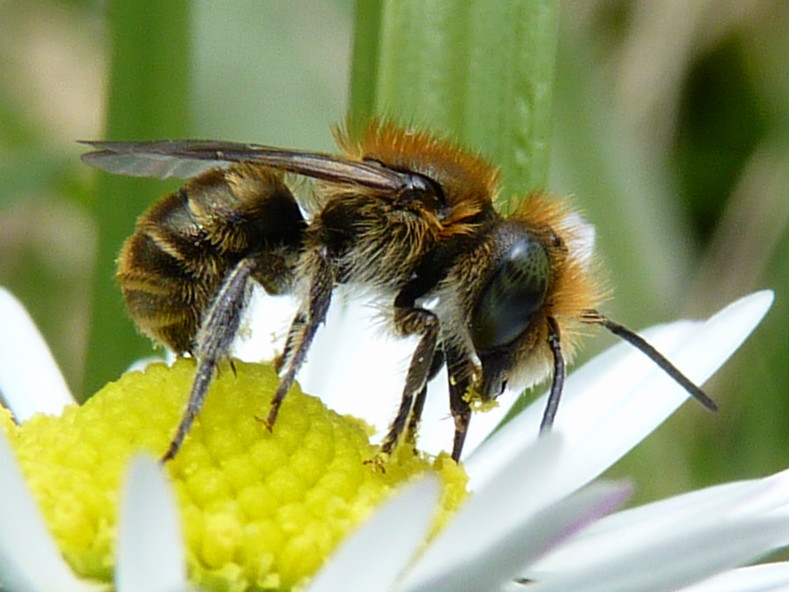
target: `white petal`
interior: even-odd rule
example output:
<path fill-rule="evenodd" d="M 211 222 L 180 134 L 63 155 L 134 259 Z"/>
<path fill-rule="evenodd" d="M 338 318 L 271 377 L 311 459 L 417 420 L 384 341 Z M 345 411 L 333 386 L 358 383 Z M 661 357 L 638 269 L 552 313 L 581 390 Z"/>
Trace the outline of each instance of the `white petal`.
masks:
<path fill-rule="evenodd" d="M 524 522 L 515 520 L 499 533 L 493 544 L 482 543 L 473 553 L 447 558 L 443 570 L 427 572 L 420 570 L 404 584 L 403 590 L 409 592 L 454 592 L 458 590 L 495 590 L 512 580 L 522 566 L 596 519 L 614 509 L 629 495 L 630 486 L 612 483 L 597 483 L 544 509 Z"/>
<path fill-rule="evenodd" d="M 270 296 L 261 287 L 255 286 L 236 339 L 233 344 L 233 355 L 245 361 L 254 362 L 270 361 L 284 345 L 284 338 L 290 323 L 296 312 L 298 301 L 288 296 Z"/>
<path fill-rule="evenodd" d="M 640 544 L 624 549 L 618 544 L 608 551 L 606 560 L 587 565 L 585 569 L 574 569 L 552 574 L 532 587 L 533 592 L 549 592 L 582 589 L 586 592 L 670 591 L 694 582 L 737 564 L 746 562 L 786 542 L 789 529 L 789 519 L 785 518 L 778 521 L 763 516 L 761 519 L 738 523 L 721 523 L 704 528 L 683 530 L 673 539 L 662 539 L 655 541 L 642 540 Z M 538 571 L 535 579 L 541 580 Z"/>
<path fill-rule="evenodd" d="M 436 511 L 440 490 L 439 484 L 435 477 L 428 476 L 402 488 L 340 546 L 339 550 L 330 557 L 327 563 L 310 584 L 307 592 L 368 592 L 372 590 L 388 590 L 419 548 L 420 544 L 424 541 Z"/>
<path fill-rule="evenodd" d="M 536 442 L 479 488 L 431 544 L 420 560 L 420 564 L 411 577 L 415 579 L 428 577 L 430 572 L 443 572 L 450 569 L 457 561 L 471 561 L 479 550 L 490 544 L 513 523 L 528 520 L 551 503 L 562 498 L 549 486 L 554 478 L 554 469 L 562 447 L 562 438 L 554 433 Z"/>
<path fill-rule="evenodd" d="M 682 588 L 682 592 L 776 592 L 789 590 L 789 561 L 779 563 L 772 563 L 746 567 L 725 572 L 699 583 L 686 588 Z"/>
<path fill-rule="evenodd" d="M 789 516 L 785 511 L 789 498 L 789 472 L 783 472 L 764 479 L 726 484 L 679 496 L 616 514 L 602 519 L 533 566 L 527 575 L 542 583 L 532 589 L 542 591 L 573 589 L 584 582 L 585 590 L 672 590 L 709 576 L 721 570 L 743 563 L 789 543 Z"/>
<path fill-rule="evenodd" d="M 162 470 L 154 460 L 144 456 L 137 456 L 131 463 L 124 490 L 119 526 L 118 553 L 115 576 L 116 589 L 120 592 L 179 592 L 188 589 L 184 548 L 175 498 Z"/>
<path fill-rule="evenodd" d="M 0 519 L 0 589 L 10 592 L 95 592 L 108 589 L 109 585 L 102 585 L 79 579 L 65 562 L 56 546 L 30 493 L 5 435 L 0 430 Z"/>
<path fill-rule="evenodd" d="M 583 486 L 603 472 L 668 417 L 687 397 L 687 393 L 640 352 L 624 343 L 614 347 L 576 371 L 568 378 L 553 430 L 565 435 L 565 453 L 560 460 L 562 472 L 575 488 Z M 741 344 L 768 311 L 773 299 L 772 292 L 763 291 L 744 298 L 728 306 L 704 323 L 684 321 L 654 328 L 643 333 L 649 340 L 694 381 L 700 384 L 709 378 Z M 497 467 L 508 463 L 536 438 L 545 402 L 543 396 L 497 432 L 469 458 L 466 466 L 473 483 L 483 483 Z"/>
<path fill-rule="evenodd" d="M 662 536 L 667 536 L 706 524 L 772 514 L 776 510 L 781 509 L 789 498 L 789 470 L 764 479 L 728 483 L 684 494 L 617 513 L 601 520 L 545 559 L 535 568 L 547 571 L 564 571 L 568 565 L 574 567 L 604 559 L 621 546 L 627 549 L 633 542 L 629 539 L 655 541 Z"/>
<path fill-rule="evenodd" d="M 0 395 L 14 415 L 18 422 L 23 422 L 36 413 L 59 415 L 64 406 L 75 402 L 47 345 L 28 313 L 18 300 L 4 288 L 0 287 L 0 326 L 3 332 L 0 342 Z"/>
<path fill-rule="evenodd" d="M 599 533 L 608 536 L 620 528 L 628 528 L 633 524 L 638 524 L 640 528 L 645 529 L 647 524 L 652 523 L 662 529 L 687 524 L 689 520 L 708 520 L 712 517 L 723 516 L 729 519 L 760 514 L 778 515 L 785 512 L 789 501 L 789 469 L 768 477 L 759 479 L 726 483 L 672 497 L 615 514 L 601 521 L 588 531 L 580 539 L 595 536 Z"/>
<path fill-rule="evenodd" d="M 532 553 L 545 552 L 538 544 L 545 541 L 536 536 L 540 532 L 524 525 L 540 519 L 540 513 L 552 504 L 566 496 L 570 492 L 555 488 L 565 482 L 554 472 L 562 449 L 561 436 L 551 434 L 537 442 L 509 465 L 501 470 L 481 488 L 474 492 L 473 496 L 431 544 L 420 559 L 419 564 L 407 579 L 415 587 L 462 571 L 463 565 L 478 563 L 480 554 L 489 549 L 497 549 L 512 529 L 522 526 L 517 547 L 524 545 L 530 546 Z M 556 530 L 569 532 L 566 526 L 555 522 Z M 522 566 L 526 556 L 521 556 L 517 566 Z M 552 543 L 559 541 L 554 537 Z"/>

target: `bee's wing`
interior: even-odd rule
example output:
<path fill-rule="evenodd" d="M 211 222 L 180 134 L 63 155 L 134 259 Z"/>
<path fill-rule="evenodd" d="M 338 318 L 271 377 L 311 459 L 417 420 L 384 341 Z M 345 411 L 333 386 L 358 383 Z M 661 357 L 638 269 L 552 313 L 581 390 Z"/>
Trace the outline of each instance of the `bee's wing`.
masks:
<path fill-rule="evenodd" d="M 206 170 L 238 162 L 251 162 L 310 177 L 339 183 L 358 184 L 373 188 L 397 191 L 408 184 L 407 175 L 372 162 L 355 161 L 328 154 L 292 151 L 262 145 L 204 140 L 192 140 L 172 141 L 166 140 L 145 142 L 81 142 L 96 149 L 81 156 L 84 162 L 111 173 L 131 176 L 165 178 L 189 178 Z"/>

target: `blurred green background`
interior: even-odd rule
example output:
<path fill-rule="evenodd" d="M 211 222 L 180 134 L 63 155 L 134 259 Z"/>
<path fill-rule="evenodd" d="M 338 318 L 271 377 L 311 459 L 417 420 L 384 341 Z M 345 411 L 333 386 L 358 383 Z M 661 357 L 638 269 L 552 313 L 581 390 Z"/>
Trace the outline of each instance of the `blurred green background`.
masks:
<path fill-rule="evenodd" d="M 696 0 L 684 4 L 657 0 L 576 0 L 561 3 L 556 61 L 549 189 L 573 196 L 597 229 L 598 244 L 617 294 L 604 310 L 633 329 L 683 316 L 706 317 L 736 297 L 765 286 L 777 290 L 776 305 L 754 336 L 707 388 L 722 408 L 714 417 L 689 404 L 614 470 L 617 476 L 632 475 L 643 500 L 718 481 L 755 476 L 789 466 L 789 376 L 786 335 L 789 282 L 789 80 L 789 4 L 780 0 Z M 111 336 L 132 331 L 111 278 L 112 256 L 133 228 L 135 215 L 167 188 L 161 182 L 109 181 L 80 163 L 77 138 L 145 139 L 158 136 L 207 137 L 332 151 L 330 126 L 348 113 L 352 41 L 374 46 L 378 22 L 355 17 L 352 0 L 272 2 L 255 1 L 170 3 L 154 28 L 150 13 L 135 16 L 134 2 L 109 3 L 83 0 L 33 0 L 0 4 L 0 280 L 25 302 L 46 337 L 76 394 L 91 390 L 100 373 L 85 369 L 92 296 L 104 285 L 94 317 L 106 330 L 93 340 L 112 350 Z M 113 53 L 140 55 L 137 64 L 149 64 L 131 77 L 140 87 L 126 87 L 111 66 Z M 120 220 L 117 231 L 97 233 L 107 210 Z M 587 356 L 613 342 L 603 335 L 587 343 Z M 141 338 L 134 347 L 139 356 L 151 349 Z M 113 96 L 109 126 L 104 123 L 108 96 Z M 355 79 L 354 99 L 364 93 Z M 548 60 L 555 49 L 546 43 Z"/>

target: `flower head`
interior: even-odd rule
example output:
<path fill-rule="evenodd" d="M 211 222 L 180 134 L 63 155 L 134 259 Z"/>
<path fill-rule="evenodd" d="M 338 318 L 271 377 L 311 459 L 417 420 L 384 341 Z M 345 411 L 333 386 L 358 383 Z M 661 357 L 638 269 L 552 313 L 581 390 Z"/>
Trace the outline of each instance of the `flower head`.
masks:
<path fill-rule="evenodd" d="M 270 433 L 255 416 L 276 387 L 277 377 L 272 367 L 236 362 L 234 371 L 224 366 L 182 451 L 166 467 L 179 501 L 191 581 L 209 590 L 290 589 L 316 571 L 331 550 L 401 483 L 432 468 L 444 477 L 446 499 L 451 510 L 462 499 L 465 482 L 462 471 L 444 456 L 431 461 L 404 449 L 382 471 L 367 463 L 376 453 L 363 422 L 331 412 L 318 400 L 294 388 L 286 399 L 279 422 Z M 60 417 L 38 415 L 18 427 L 5 424 L 28 483 L 65 558 L 79 575 L 101 581 L 112 581 L 120 485 L 131 458 L 142 451 L 156 456 L 166 449 L 183 408 L 194 374 L 194 362 L 180 359 L 170 367 L 162 363 L 149 365 L 144 372 L 131 372 L 102 389 L 84 405 L 68 407 Z"/>

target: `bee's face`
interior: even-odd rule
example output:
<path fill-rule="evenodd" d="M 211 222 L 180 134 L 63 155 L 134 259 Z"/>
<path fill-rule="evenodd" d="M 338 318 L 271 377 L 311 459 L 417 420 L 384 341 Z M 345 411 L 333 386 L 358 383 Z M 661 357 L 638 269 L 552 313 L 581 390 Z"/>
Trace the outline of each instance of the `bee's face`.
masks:
<path fill-rule="evenodd" d="M 496 398 L 507 385 L 526 385 L 553 374 L 551 395 L 543 426 L 551 423 L 562 387 L 565 359 L 571 356 L 580 324 L 601 324 L 640 348 L 708 407 L 714 405 L 673 366 L 638 337 L 596 312 L 603 295 L 589 253 L 587 226 L 565 202 L 540 193 L 530 194 L 506 219 L 493 208 L 498 188 L 497 170 L 478 155 L 425 133 L 373 120 L 358 140 L 343 132 L 337 134 L 343 154 L 338 156 L 227 142 L 193 141 L 92 144 L 99 150 L 85 155 L 85 161 L 115 173 L 148 176 L 197 175 L 178 191 L 166 197 L 142 215 L 121 256 L 118 276 L 132 316 L 143 331 L 181 354 L 192 353 L 200 362 L 189 405 L 165 459 L 175 455 L 200 407 L 218 361 L 227 356 L 253 281 L 275 294 L 295 292 L 301 302 L 279 359 L 280 381 L 267 418 L 268 427 L 274 426 L 280 403 L 291 386 L 329 306 L 335 286 L 340 283 L 379 294 L 395 334 L 419 338 L 405 380 L 400 408 L 383 442 L 382 453 L 389 453 L 403 436 L 414 439 L 429 380 L 445 365 L 449 375 L 450 407 L 456 426 L 453 457 L 459 459 L 471 413 L 469 399 L 475 392 L 484 399 Z M 301 212 L 307 201 L 285 183 L 284 172 L 318 179 L 311 218 L 305 219 Z M 437 299 L 434 310 L 424 304 Z"/>

